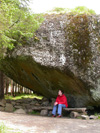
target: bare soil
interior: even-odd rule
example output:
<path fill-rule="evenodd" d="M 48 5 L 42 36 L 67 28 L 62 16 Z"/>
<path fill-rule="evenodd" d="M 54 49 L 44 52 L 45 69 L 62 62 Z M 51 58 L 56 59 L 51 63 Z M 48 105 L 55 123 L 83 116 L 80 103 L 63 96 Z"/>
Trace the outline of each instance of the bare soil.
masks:
<path fill-rule="evenodd" d="M 2 123 L 2 122 L 8 127 L 12 128 L 16 131 L 18 131 L 22 133 L 100 133 L 100 120 L 88 120 L 74 119 L 70 119 L 66 117 L 59 118 L 47 117 L 38 116 L 30 115 L 17 114 L 2 112 L 0 112 L 0 123 Z"/>

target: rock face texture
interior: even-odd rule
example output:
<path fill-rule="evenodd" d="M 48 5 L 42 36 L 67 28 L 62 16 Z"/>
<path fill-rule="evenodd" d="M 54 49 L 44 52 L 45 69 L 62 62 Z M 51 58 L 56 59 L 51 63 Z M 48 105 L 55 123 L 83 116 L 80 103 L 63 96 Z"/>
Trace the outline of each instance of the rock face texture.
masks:
<path fill-rule="evenodd" d="M 5 72 L 8 76 L 18 83 L 33 90 L 38 93 L 43 95 L 49 98 L 56 97 L 59 89 L 63 89 L 68 99 L 69 107 L 82 107 L 91 105 L 96 106 L 100 105 L 100 16 L 94 15 L 96 16 L 78 15 L 54 14 L 52 15 L 45 15 L 45 20 L 32 39 L 25 45 L 21 46 L 17 46 L 14 50 L 8 53 L 8 57 L 0 61 L 0 69 Z"/>

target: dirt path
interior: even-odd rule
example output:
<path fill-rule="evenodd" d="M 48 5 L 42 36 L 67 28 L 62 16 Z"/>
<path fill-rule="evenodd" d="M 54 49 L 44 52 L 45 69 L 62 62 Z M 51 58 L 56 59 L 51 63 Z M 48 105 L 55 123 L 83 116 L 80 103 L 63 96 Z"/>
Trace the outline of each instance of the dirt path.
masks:
<path fill-rule="evenodd" d="M 4 122 L 3 123 L 7 126 L 16 129 L 22 133 L 100 133 L 100 120 L 86 120 L 74 119 L 62 118 L 43 117 L 39 116 L 27 115 L 22 115 L 10 113 L 0 112 L 0 123 Z"/>

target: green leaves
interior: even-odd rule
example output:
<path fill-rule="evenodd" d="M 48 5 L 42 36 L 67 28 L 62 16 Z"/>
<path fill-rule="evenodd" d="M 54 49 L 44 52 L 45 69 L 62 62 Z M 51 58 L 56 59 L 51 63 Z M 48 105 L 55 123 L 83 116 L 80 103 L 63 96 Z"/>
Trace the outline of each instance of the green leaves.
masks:
<path fill-rule="evenodd" d="M 96 14 L 94 10 L 90 9 L 86 8 L 88 7 L 83 6 L 79 6 L 77 7 L 72 9 L 66 8 L 55 7 L 52 11 L 49 12 L 63 13 L 74 14 L 86 14 L 91 15 L 92 14 Z"/>
<path fill-rule="evenodd" d="M 94 10 L 90 9 L 86 8 L 88 7 L 83 6 L 79 6 L 73 9 L 71 9 L 71 12 L 75 14 L 77 13 L 78 14 L 86 14 L 91 15 L 92 14 L 96 14 Z"/>
<path fill-rule="evenodd" d="M 31 14 L 30 11 L 31 10 L 27 7 L 27 3 L 30 1 L 28 0 L 1 0 L 0 7 L 0 51 L 3 55 L 4 51 L 1 49 L 5 49 L 9 48 L 12 49 L 17 45 L 23 45 L 23 37 L 25 41 L 26 40 L 27 40 L 34 35 L 34 32 L 38 29 L 40 25 L 43 21 L 43 19 L 42 15 Z"/>

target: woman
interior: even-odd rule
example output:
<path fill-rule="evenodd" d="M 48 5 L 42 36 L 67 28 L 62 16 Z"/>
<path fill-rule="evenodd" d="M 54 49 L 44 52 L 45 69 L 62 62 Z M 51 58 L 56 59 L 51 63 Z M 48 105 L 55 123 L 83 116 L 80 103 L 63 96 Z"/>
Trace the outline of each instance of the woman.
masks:
<path fill-rule="evenodd" d="M 59 90 L 58 93 L 58 95 L 54 104 L 54 106 L 52 112 L 54 118 L 56 115 L 56 111 L 58 106 L 58 116 L 56 117 L 61 117 L 62 113 L 62 108 L 67 108 L 68 106 L 67 99 L 65 95 L 64 95 L 62 90 Z"/>

